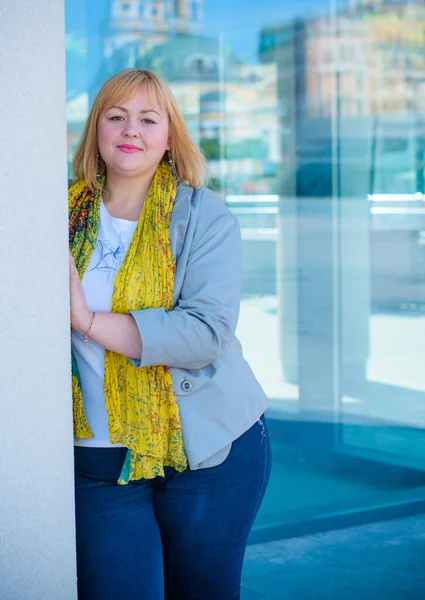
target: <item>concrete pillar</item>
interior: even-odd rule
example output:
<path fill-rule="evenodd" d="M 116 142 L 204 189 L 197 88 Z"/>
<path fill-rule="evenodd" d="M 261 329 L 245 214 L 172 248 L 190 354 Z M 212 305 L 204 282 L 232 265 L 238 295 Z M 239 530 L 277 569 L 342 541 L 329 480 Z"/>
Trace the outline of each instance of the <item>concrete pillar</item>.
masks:
<path fill-rule="evenodd" d="M 0 417 L 0 597 L 4 600 L 71 600 L 76 598 L 76 579 L 74 529 L 72 414 L 71 401 L 67 227 L 67 201 L 64 5 L 62 1 L 0 0 L 0 82 L 1 116 L 0 154 Z"/>

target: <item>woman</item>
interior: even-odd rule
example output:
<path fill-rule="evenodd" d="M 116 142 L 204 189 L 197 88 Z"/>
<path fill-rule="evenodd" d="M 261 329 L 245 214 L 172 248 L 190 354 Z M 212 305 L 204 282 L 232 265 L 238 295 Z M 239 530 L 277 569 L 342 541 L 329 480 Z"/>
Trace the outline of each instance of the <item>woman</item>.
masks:
<path fill-rule="evenodd" d="M 247 539 L 267 486 L 270 470 L 269 442 L 263 414 L 268 401 L 245 361 L 235 334 L 239 308 L 241 273 L 241 238 L 237 220 L 203 184 L 206 163 L 191 139 L 168 86 L 153 72 L 130 69 L 117 74 L 105 83 L 93 104 L 73 165 L 75 184 L 69 189 L 70 273 L 76 485 L 77 568 L 80 600 L 192 600 L 227 600 L 239 598 L 242 563 Z"/>

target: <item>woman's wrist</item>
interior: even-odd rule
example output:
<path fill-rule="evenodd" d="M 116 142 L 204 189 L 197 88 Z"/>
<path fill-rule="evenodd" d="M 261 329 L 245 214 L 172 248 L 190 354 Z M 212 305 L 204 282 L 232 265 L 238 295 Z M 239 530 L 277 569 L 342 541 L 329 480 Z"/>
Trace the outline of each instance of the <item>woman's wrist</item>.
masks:
<path fill-rule="evenodd" d="M 73 329 L 82 335 L 85 335 L 90 326 L 90 322 L 92 319 L 93 311 L 87 307 L 73 314 L 71 325 Z"/>

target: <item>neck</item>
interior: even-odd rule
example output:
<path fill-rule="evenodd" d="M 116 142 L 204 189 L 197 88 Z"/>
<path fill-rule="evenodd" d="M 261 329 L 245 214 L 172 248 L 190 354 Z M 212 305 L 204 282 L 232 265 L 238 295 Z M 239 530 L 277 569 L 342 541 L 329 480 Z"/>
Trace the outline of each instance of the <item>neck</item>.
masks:
<path fill-rule="evenodd" d="M 113 173 L 108 173 L 106 184 L 102 196 L 103 201 L 108 210 L 109 214 L 114 217 L 135 221 L 139 218 L 148 192 L 152 181 L 153 177 L 138 179 L 127 177 L 120 177 Z"/>

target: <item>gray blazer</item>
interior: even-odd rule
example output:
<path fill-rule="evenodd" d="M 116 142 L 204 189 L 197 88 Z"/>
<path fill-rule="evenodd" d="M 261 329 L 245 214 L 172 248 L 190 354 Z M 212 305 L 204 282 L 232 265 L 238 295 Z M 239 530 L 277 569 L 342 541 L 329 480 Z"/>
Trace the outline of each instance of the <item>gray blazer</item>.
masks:
<path fill-rule="evenodd" d="M 165 365 L 169 368 L 178 402 L 186 452 L 191 469 L 222 463 L 230 448 L 230 444 L 253 425 L 267 408 L 267 398 L 243 356 L 241 346 L 235 335 L 239 311 L 242 266 L 240 230 L 238 220 L 208 188 L 196 189 L 180 184 L 173 210 L 170 228 L 170 239 L 176 267 L 173 308 L 170 312 L 162 307 L 131 312 L 140 330 L 143 346 L 141 361 L 132 361 L 137 366 Z"/>

